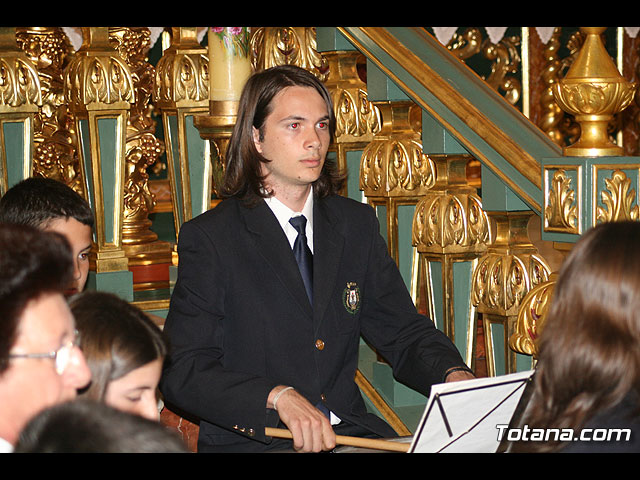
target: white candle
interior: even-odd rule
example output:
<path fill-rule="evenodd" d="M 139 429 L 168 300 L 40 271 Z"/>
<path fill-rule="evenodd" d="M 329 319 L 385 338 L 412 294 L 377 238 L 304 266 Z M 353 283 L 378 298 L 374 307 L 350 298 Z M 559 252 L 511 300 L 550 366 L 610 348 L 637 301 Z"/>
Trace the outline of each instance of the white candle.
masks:
<path fill-rule="evenodd" d="M 210 92 L 209 97 L 211 101 L 238 101 L 243 87 L 252 72 L 249 43 L 250 33 L 249 27 L 209 27 L 208 33 Z"/>

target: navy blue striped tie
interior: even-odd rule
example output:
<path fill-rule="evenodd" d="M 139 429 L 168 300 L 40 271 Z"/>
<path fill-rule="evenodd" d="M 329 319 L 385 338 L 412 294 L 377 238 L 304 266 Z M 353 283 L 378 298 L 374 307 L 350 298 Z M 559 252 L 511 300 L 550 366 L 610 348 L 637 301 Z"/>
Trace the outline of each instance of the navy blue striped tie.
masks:
<path fill-rule="evenodd" d="M 290 218 L 289 222 L 296 230 L 298 234 L 295 240 L 293 248 L 293 252 L 299 267 L 300 272 L 311 304 L 313 305 L 312 294 L 313 264 L 313 256 L 308 246 L 306 234 L 306 225 L 307 219 L 302 215 Z"/>

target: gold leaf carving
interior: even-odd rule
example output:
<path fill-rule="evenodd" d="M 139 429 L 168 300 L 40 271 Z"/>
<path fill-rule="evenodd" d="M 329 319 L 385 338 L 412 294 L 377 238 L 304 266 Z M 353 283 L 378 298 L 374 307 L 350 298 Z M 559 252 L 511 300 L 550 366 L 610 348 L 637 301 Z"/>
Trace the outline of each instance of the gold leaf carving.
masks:
<path fill-rule="evenodd" d="M 556 100 L 568 111 L 575 114 L 592 115 L 604 114 L 624 110 L 631 102 L 635 94 L 635 85 L 618 82 L 607 83 L 603 82 L 575 83 L 567 82 L 556 83 L 555 88 Z"/>
<path fill-rule="evenodd" d="M 416 194 L 418 189 L 427 189 L 432 187 L 435 183 L 436 172 L 435 165 L 431 159 L 422 152 L 422 147 L 419 142 L 412 140 L 390 138 L 392 139 L 376 139 L 367 146 L 362 155 L 360 178 L 361 189 L 372 194 Z"/>
<path fill-rule="evenodd" d="M 509 345 L 511 349 L 518 353 L 535 356 L 537 355 L 536 341 L 542 329 L 552 297 L 555 283 L 555 278 L 537 285 L 530 290 L 522 301 L 520 307 L 516 321 L 515 330 L 509 339 Z"/>
<path fill-rule="evenodd" d="M 65 76 L 65 100 L 74 105 L 84 106 L 92 104 L 112 104 L 123 101 L 129 103 L 134 102 L 134 85 L 129 69 L 124 61 L 114 56 L 78 56 L 71 64 Z"/>
<path fill-rule="evenodd" d="M 350 135 L 356 137 L 362 137 L 368 134 L 379 132 L 380 124 L 379 112 L 376 106 L 369 102 L 366 91 L 359 89 L 355 91 L 344 89 L 339 89 L 331 92 L 336 116 L 336 138 L 345 135 Z"/>
<path fill-rule="evenodd" d="M 569 233 L 577 233 L 578 229 L 577 220 L 577 207 L 575 204 L 575 192 L 571 187 L 571 180 L 566 174 L 565 169 L 558 169 L 554 174 L 552 178 L 550 187 L 547 193 L 547 205 L 544 212 L 545 229 L 565 231 Z"/>
<path fill-rule="evenodd" d="M 549 268 L 544 261 L 536 255 L 519 255 L 488 253 L 480 259 L 479 264 L 474 273 L 472 284 L 472 303 L 477 306 L 481 305 L 486 308 L 503 312 L 507 312 L 518 307 L 523 298 L 532 287 L 548 279 L 549 273 Z"/>
<path fill-rule="evenodd" d="M 413 225 L 413 244 L 423 248 L 435 247 L 444 248 L 453 246 L 464 247 L 470 247 L 484 245 L 490 240 L 489 221 L 478 197 L 472 194 L 445 194 L 429 193 L 417 204 Z"/>
<path fill-rule="evenodd" d="M 601 190 L 601 198 L 604 206 L 598 206 L 596 221 L 603 222 L 629 220 L 638 220 L 639 206 L 633 204 L 635 200 L 635 189 L 630 189 L 631 181 L 623 171 L 619 170 L 615 170 L 610 179 L 605 179 L 606 190 Z"/>
<path fill-rule="evenodd" d="M 40 83 L 37 71 L 32 64 L 27 60 L 15 56 L 0 58 L 0 106 L 18 107 L 25 105 L 40 105 L 42 101 L 40 89 Z"/>
<path fill-rule="evenodd" d="M 252 65 L 255 71 L 260 71 L 278 65 L 291 64 L 309 70 L 322 80 L 326 78 L 326 62 L 316 47 L 316 32 L 314 27 L 260 27 L 252 31 L 251 41 Z"/>
<path fill-rule="evenodd" d="M 155 97 L 155 101 L 177 102 L 190 101 L 208 101 L 209 95 L 208 57 L 204 54 L 169 54 L 165 53 L 156 66 Z"/>

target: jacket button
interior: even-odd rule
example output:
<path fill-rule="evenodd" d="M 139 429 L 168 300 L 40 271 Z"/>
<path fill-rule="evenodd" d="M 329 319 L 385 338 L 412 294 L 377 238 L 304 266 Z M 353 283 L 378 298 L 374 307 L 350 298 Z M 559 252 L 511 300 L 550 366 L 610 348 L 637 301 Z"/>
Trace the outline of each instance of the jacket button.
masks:
<path fill-rule="evenodd" d="M 319 350 L 323 350 L 325 345 L 323 341 L 321 339 L 317 339 L 315 343 L 315 347 Z"/>

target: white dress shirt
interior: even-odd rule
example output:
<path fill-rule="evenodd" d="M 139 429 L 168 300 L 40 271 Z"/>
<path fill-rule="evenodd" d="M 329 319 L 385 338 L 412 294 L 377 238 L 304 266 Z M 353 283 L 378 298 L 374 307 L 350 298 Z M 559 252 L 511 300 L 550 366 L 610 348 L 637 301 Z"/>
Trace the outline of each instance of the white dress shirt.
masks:
<path fill-rule="evenodd" d="M 4 439 L 0 437 L 0 453 L 12 453 L 14 450 L 14 446 L 10 443 Z"/>
<path fill-rule="evenodd" d="M 287 237 L 292 249 L 298 234 L 294 227 L 289 223 L 289 219 L 295 216 L 304 215 L 307 220 L 305 231 L 308 245 L 313 254 L 313 189 L 310 189 L 308 196 L 301 212 L 296 212 L 284 204 L 274 196 L 272 196 L 264 199 L 273 212 Z"/>

